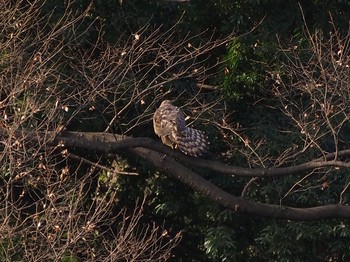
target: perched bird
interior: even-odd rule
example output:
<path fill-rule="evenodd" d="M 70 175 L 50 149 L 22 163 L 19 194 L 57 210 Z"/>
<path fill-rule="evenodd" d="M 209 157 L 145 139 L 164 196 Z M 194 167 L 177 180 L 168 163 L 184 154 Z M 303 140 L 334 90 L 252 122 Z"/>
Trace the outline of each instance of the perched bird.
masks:
<path fill-rule="evenodd" d="M 155 112 L 153 118 L 153 125 L 155 133 L 159 136 L 164 144 L 169 146 L 173 148 L 178 148 L 184 153 L 193 156 L 199 156 L 203 154 L 207 151 L 208 143 L 206 134 L 202 131 L 192 128 L 186 126 L 185 117 L 181 110 L 177 107 L 171 104 L 170 100 L 164 100 L 161 104 L 159 108 Z"/>

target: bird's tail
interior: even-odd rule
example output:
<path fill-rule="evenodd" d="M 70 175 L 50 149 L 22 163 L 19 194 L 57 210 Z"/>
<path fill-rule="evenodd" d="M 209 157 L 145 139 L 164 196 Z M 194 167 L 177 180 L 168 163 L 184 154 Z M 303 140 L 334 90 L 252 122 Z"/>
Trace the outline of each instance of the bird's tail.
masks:
<path fill-rule="evenodd" d="M 193 156 L 200 156 L 206 153 L 208 146 L 208 139 L 205 133 L 199 130 L 192 128 L 187 127 L 184 131 L 182 131 L 180 136 L 178 137 L 176 142 L 179 149 L 184 153 Z"/>

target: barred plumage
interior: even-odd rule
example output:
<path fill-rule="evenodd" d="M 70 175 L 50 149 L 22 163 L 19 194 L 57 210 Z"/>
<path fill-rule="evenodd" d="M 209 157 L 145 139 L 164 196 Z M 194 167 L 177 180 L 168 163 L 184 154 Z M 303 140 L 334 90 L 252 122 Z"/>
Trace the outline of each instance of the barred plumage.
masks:
<path fill-rule="evenodd" d="M 172 105 L 169 100 L 164 100 L 154 114 L 153 119 L 153 124 L 155 133 L 160 137 L 163 143 L 173 148 L 179 148 L 183 152 L 190 155 L 195 156 L 199 156 L 205 153 L 208 145 L 207 138 L 206 134 L 202 131 L 192 128 L 186 126 L 185 119 L 184 115 L 178 107 Z"/>

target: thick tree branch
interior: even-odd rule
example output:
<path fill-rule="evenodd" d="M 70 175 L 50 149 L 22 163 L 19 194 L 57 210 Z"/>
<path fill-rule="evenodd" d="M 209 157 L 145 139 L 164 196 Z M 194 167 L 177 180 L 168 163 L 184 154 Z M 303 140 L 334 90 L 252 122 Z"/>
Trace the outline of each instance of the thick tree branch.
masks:
<path fill-rule="evenodd" d="M 245 168 L 226 165 L 218 161 L 205 160 L 198 158 L 188 156 L 178 151 L 173 150 L 150 138 L 132 138 L 116 134 L 96 132 L 72 132 L 66 131 L 56 135 L 52 132 L 38 132 L 16 131 L 16 136 L 21 137 L 25 137 L 29 140 L 39 140 L 41 144 L 45 143 L 44 139 L 52 145 L 61 144 L 68 147 L 75 147 L 99 151 L 106 153 L 116 153 L 123 149 L 127 149 L 139 147 L 147 148 L 167 155 L 173 157 L 179 161 L 192 166 L 203 168 L 222 173 L 236 176 L 259 177 L 275 177 L 299 174 L 314 169 L 328 167 L 335 167 L 350 168 L 350 163 L 336 160 L 331 160 L 336 154 L 329 154 L 330 157 L 326 156 L 326 160 L 322 159 L 318 159 L 301 164 L 289 167 L 267 168 Z M 350 156 L 350 150 L 338 151 L 337 156 Z"/>
<path fill-rule="evenodd" d="M 329 218 L 350 218 L 350 206 L 344 205 L 335 205 L 321 206 L 309 208 L 297 208 L 259 203 L 257 203 L 234 196 L 220 189 L 197 174 L 178 163 L 172 158 L 155 151 L 143 148 L 128 149 L 134 153 L 153 164 L 154 166 L 188 185 L 195 190 L 200 192 L 211 199 L 215 202 L 236 212 L 272 218 L 276 218 L 294 220 L 313 220 Z"/>
<path fill-rule="evenodd" d="M 149 138 L 126 138 L 120 135 L 99 133 L 64 132 L 55 136 L 53 132 L 32 132 L 16 131 L 15 136 L 42 144 L 61 145 L 67 147 L 76 147 L 86 149 L 99 151 L 105 153 L 113 153 L 125 149 L 149 162 L 159 169 L 174 177 L 221 205 L 237 212 L 273 218 L 296 220 L 313 220 L 329 218 L 350 218 L 350 206 L 338 204 L 332 205 L 307 208 L 296 208 L 269 204 L 257 203 L 229 194 L 174 160 L 173 156 L 180 158 L 183 162 L 197 166 L 205 167 L 203 159 L 195 159 L 174 151 Z M 265 170 L 259 169 L 258 171 L 250 169 L 231 167 L 227 166 L 227 170 L 242 171 L 236 175 L 264 176 L 278 173 L 283 175 L 295 173 L 295 169 L 305 171 L 312 168 L 334 165 L 339 161 L 319 162 L 310 162 L 294 167 L 269 169 Z M 214 164 L 225 166 L 215 161 L 209 161 L 210 165 L 205 166 L 217 171 L 222 169 L 215 168 Z"/>
<path fill-rule="evenodd" d="M 104 133 L 86 133 L 64 132 L 54 140 L 59 140 L 69 146 L 76 146 L 88 149 L 94 148 L 96 150 L 113 153 L 121 150 L 122 149 L 140 147 L 151 149 L 164 154 L 171 156 L 188 165 L 209 169 L 213 171 L 239 176 L 260 177 L 274 177 L 292 175 L 318 168 L 327 167 L 339 167 L 350 168 L 350 164 L 345 162 L 332 160 L 324 161 L 320 159 L 289 167 L 269 168 L 255 168 L 255 169 L 230 166 L 217 161 L 205 160 L 185 155 L 179 151 L 175 151 L 149 138 L 134 138 L 126 137 L 114 134 Z M 350 150 L 339 151 L 337 155 L 345 156 L 350 154 Z M 326 159 L 331 159 L 330 157 Z"/>

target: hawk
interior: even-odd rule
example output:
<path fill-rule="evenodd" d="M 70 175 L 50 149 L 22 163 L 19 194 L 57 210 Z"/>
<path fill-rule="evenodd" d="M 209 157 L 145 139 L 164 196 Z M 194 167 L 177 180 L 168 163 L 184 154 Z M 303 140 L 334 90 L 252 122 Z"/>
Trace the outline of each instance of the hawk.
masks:
<path fill-rule="evenodd" d="M 171 104 L 170 100 L 166 100 L 161 103 L 159 108 L 155 112 L 153 118 L 153 123 L 154 131 L 161 139 L 164 144 L 169 146 L 173 148 L 178 148 L 184 153 L 193 156 L 199 156 L 203 154 L 207 151 L 208 142 L 205 133 L 199 130 L 186 126 L 185 117 L 182 111 L 177 107 Z"/>

